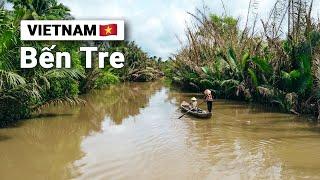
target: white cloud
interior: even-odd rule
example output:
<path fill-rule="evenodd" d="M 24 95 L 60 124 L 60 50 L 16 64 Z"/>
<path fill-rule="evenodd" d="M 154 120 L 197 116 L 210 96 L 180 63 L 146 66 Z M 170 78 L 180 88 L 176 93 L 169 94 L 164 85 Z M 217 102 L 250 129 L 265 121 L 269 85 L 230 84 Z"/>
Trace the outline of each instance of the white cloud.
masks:
<path fill-rule="evenodd" d="M 99 19 L 125 19 L 129 27 L 129 40 L 134 40 L 145 50 L 151 55 L 161 56 L 165 58 L 178 49 L 180 45 L 176 37 L 182 38 L 185 30 L 185 22 L 190 23 L 192 17 L 186 13 L 188 12 L 195 13 L 196 8 L 202 8 L 204 2 L 208 7 L 210 13 L 223 14 L 224 12 L 221 0 L 165 0 L 160 1 L 140 0 L 138 1 L 130 0 L 59 0 L 70 8 L 74 16 L 79 19 L 88 19 L 92 18 Z M 242 25 L 246 18 L 249 0 L 223 0 L 228 15 L 231 15 L 235 17 L 240 17 Z M 275 0 L 259 0 L 259 5 L 257 11 L 259 14 L 259 18 L 263 18 L 267 17 L 268 12 L 274 4 Z M 320 9 L 320 0 L 315 0 L 315 12 Z"/>

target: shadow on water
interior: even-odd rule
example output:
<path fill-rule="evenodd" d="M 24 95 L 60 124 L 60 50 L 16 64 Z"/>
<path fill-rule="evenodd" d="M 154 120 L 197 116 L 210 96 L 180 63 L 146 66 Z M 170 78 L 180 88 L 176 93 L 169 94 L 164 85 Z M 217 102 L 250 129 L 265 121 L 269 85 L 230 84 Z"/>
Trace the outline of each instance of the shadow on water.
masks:
<path fill-rule="evenodd" d="M 11 139 L 11 137 L 2 135 L 0 135 L 0 142 L 3 141 L 5 141 Z"/>
<path fill-rule="evenodd" d="M 109 179 L 115 175 L 157 172 L 148 178 L 157 177 L 180 177 L 175 175 L 200 175 L 211 180 L 210 175 L 218 175 L 222 172 L 233 174 L 241 173 L 244 179 L 275 179 L 283 174 L 285 180 L 289 178 L 286 173 L 301 175 L 307 172 L 316 176 L 320 174 L 312 168 L 320 165 L 316 155 L 320 150 L 320 145 L 317 138 L 320 138 L 320 130 L 319 125 L 303 121 L 307 118 L 279 113 L 260 106 L 231 101 L 216 100 L 214 104 L 214 113 L 212 119 L 205 121 L 198 121 L 194 118 L 187 116 L 178 120 L 181 113 L 178 109 L 180 102 L 187 100 L 194 96 L 202 98 L 201 94 L 189 93 L 183 93 L 163 87 L 163 82 L 154 82 L 150 83 L 124 83 L 101 90 L 96 90 L 81 97 L 87 101 L 85 106 L 70 107 L 66 106 L 50 107 L 33 119 L 19 122 L 10 128 L 0 128 L 0 173 L 3 179 L 18 179 L 22 177 L 26 179 L 67 179 L 76 178 L 84 174 L 97 175 L 110 175 L 102 179 Z M 301 149 L 306 149 L 308 153 L 301 155 Z M 96 179 L 89 175 L 86 179 Z M 300 172 L 302 168 L 306 168 L 305 172 Z M 201 108 L 206 108 L 204 103 Z"/>
<path fill-rule="evenodd" d="M 81 158 L 85 155 L 81 148 L 81 145 L 84 138 L 94 133 L 101 132 L 102 128 L 102 124 L 106 118 L 110 118 L 115 125 L 122 123 L 124 119 L 133 116 L 138 115 L 142 109 L 148 105 L 150 96 L 160 90 L 162 86 L 161 82 L 155 82 L 151 83 L 124 83 L 102 90 L 96 90 L 82 97 L 87 101 L 86 106 L 80 105 L 75 107 L 63 106 L 53 106 L 43 110 L 41 114 L 32 119 L 20 121 L 16 123 L 7 124 L 0 129 L 0 173 L 3 179 L 17 179 L 24 177 L 27 179 L 68 179 L 79 176 L 78 167 L 73 166 L 73 162 Z"/>
<path fill-rule="evenodd" d="M 85 100 L 87 101 L 86 106 L 80 113 L 79 116 L 86 117 L 92 121 L 96 121 L 100 122 L 105 119 L 106 116 L 110 118 L 115 124 L 121 124 L 123 120 L 131 116 L 135 116 L 139 114 L 141 110 L 148 105 L 150 96 L 159 91 L 162 87 L 162 82 L 153 82 L 151 83 L 125 83 L 115 86 L 111 86 L 110 88 L 102 90 L 97 90 L 93 92 L 88 96 L 84 96 Z"/>
<path fill-rule="evenodd" d="M 1 121 L 0 125 L 0 129 L 14 128 L 18 128 L 23 125 L 24 121 L 28 121 L 26 120 L 21 120 L 17 121 Z"/>
<path fill-rule="evenodd" d="M 72 114 L 56 113 L 39 113 L 34 115 L 29 119 L 24 119 L 16 121 L 0 121 L 0 129 L 7 128 L 17 128 L 23 125 L 23 123 L 31 119 L 40 119 L 42 120 L 46 118 L 63 117 L 68 116 L 72 116 Z"/>
<path fill-rule="evenodd" d="M 41 118 L 45 118 L 60 117 L 65 117 L 74 115 L 70 113 L 66 114 L 68 113 L 41 113 L 33 116 L 34 119 Z"/>

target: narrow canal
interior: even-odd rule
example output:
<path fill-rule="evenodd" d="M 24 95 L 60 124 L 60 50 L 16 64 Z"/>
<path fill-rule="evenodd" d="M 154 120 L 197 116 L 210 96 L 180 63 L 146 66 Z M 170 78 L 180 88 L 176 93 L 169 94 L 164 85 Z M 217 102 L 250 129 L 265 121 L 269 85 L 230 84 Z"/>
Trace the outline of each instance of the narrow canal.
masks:
<path fill-rule="evenodd" d="M 179 107 L 180 101 L 189 99 L 195 94 L 183 93 L 173 90 L 159 82 L 151 83 L 125 83 L 102 90 L 94 91 L 82 97 L 88 102 L 83 106 L 72 107 L 65 106 L 51 107 L 43 111 L 41 117 L 21 122 L 13 127 L 0 129 L 0 169 L 1 179 L 122 179 L 221 179 L 225 178 L 234 179 L 300 179 L 305 178 L 320 179 L 320 127 L 307 121 L 302 117 L 279 113 L 268 110 L 264 107 L 250 105 L 232 101 L 216 100 L 214 104 L 214 114 L 210 120 L 200 121 L 188 116 L 178 119 L 181 114 Z"/>

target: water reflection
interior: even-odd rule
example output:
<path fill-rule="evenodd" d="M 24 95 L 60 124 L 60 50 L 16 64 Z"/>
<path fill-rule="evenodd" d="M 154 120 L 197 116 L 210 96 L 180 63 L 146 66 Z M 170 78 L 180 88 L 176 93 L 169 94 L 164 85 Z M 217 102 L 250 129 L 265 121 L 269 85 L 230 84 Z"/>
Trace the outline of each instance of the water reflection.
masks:
<path fill-rule="evenodd" d="M 31 120 L 19 122 L 17 125 L 6 129 L 0 129 L 0 169 L 1 179 L 36 179 L 66 179 L 79 176 L 77 169 L 72 163 L 78 159 L 80 159 L 85 155 L 81 149 L 81 145 L 83 138 L 95 132 L 100 132 L 102 129 L 102 124 L 106 116 L 111 118 L 115 124 L 121 124 L 122 120 L 127 117 L 139 114 L 140 109 L 148 105 L 148 97 L 162 87 L 158 81 L 154 83 L 147 83 L 142 85 L 134 83 L 111 87 L 109 89 L 96 91 L 84 97 L 87 101 L 86 105 L 72 108 L 64 106 L 55 107 L 51 107 L 43 112 L 38 118 Z"/>
<path fill-rule="evenodd" d="M 212 119 L 205 121 L 200 121 L 188 116 L 181 119 L 177 119 L 182 113 L 178 110 L 180 102 L 194 96 L 201 98 L 201 94 L 182 93 L 164 86 L 160 81 L 152 83 L 126 83 L 101 90 L 94 91 L 82 97 L 88 101 L 86 105 L 72 108 L 63 106 L 48 108 L 42 115 L 35 119 L 22 122 L 15 127 L 0 130 L 0 167 L 1 179 L 58 179 L 177 179 L 300 179 L 304 178 L 319 179 L 320 155 L 319 126 L 305 122 L 305 118 L 267 110 L 265 107 L 237 102 L 219 100 L 214 103 L 214 113 Z M 200 106 L 205 109 L 205 104 Z"/>
<path fill-rule="evenodd" d="M 130 116 L 134 116 L 139 114 L 141 109 L 147 106 L 149 101 L 150 96 L 162 88 L 162 84 L 159 80 L 159 82 L 147 83 L 124 83 L 116 86 L 112 86 L 108 89 L 95 91 L 91 94 L 84 97 L 88 101 L 85 111 L 81 111 L 80 116 L 85 116 L 92 121 L 99 121 L 104 120 L 105 116 L 109 116 L 115 124 L 121 124 L 122 120 Z M 94 116 L 94 118 L 91 117 Z"/>

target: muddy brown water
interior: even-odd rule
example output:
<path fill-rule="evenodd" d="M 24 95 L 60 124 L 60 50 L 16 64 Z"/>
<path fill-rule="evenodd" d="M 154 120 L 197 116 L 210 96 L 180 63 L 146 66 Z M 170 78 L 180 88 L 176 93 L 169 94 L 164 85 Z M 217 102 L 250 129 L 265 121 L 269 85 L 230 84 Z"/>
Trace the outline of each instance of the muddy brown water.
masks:
<path fill-rule="evenodd" d="M 216 100 L 214 104 L 214 113 L 212 119 L 205 121 L 200 121 L 188 116 L 181 119 L 176 119 L 182 114 L 179 110 L 179 103 L 190 98 L 193 94 L 179 92 L 166 87 L 160 82 L 152 83 L 125 83 L 102 90 L 95 91 L 82 97 L 87 100 L 86 106 L 69 107 L 65 106 L 51 107 L 44 111 L 40 117 L 18 123 L 15 127 L 5 128 L 0 129 L 0 173 L 1 179 L 101 179 L 320 179 L 320 130 L 319 126 L 309 122 L 306 118 L 276 112 L 264 107 L 231 101 L 221 100 Z"/>

